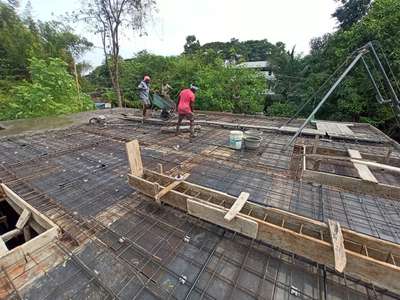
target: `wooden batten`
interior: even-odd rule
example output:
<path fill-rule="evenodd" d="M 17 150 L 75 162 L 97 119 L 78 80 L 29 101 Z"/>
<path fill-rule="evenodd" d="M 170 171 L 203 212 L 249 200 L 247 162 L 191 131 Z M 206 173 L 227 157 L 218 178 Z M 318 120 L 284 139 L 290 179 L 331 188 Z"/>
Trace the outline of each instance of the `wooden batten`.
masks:
<path fill-rule="evenodd" d="M 162 197 L 182 183 L 186 179 L 191 175 L 189 174 L 185 174 L 178 180 L 176 180 L 171 183 L 165 187 L 160 190 L 154 197 L 157 203 L 160 203 L 160 198 Z"/>
<path fill-rule="evenodd" d="M 226 221 L 230 221 L 237 216 L 237 215 L 241 210 L 244 206 L 246 202 L 250 195 L 248 194 L 250 193 L 242 192 L 234 203 L 224 217 L 224 218 Z"/>
<path fill-rule="evenodd" d="M 16 224 L 16 228 L 20 230 L 22 230 L 28 222 L 31 215 L 31 213 L 26 207 L 22 212 Z"/>
<path fill-rule="evenodd" d="M 342 233 L 340 224 L 336 221 L 330 220 L 328 220 L 328 224 L 330 231 L 334 254 L 335 264 L 335 269 L 339 272 L 343 272 L 345 268 L 347 261 L 344 244 L 344 241 Z"/>

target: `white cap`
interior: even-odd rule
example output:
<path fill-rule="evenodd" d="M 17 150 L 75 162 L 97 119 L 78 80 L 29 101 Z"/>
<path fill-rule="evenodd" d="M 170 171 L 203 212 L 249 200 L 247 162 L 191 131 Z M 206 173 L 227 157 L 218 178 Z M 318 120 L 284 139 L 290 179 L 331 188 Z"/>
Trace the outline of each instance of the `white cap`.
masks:
<path fill-rule="evenodd" d="M 190 89 L 192 89 L 196 91 L 199 89 L 198 87 L 192 84 L 190 85 Z"/>

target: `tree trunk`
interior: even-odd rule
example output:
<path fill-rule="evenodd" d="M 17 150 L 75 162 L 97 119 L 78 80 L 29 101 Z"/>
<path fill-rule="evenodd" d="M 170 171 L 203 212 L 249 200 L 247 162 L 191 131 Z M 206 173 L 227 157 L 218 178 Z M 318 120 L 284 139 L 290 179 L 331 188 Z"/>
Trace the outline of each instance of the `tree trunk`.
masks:
<path fill-rule="evenodd" d="M 115 79 L 114 77 L 115 85 L 115 90 L 117 94 L 118 104 L 118 105 L 121 109 L 123 107 L 122 100 L 122 94 L 119 81 L 119 68 L 118 57 L 115 63 Z"/>

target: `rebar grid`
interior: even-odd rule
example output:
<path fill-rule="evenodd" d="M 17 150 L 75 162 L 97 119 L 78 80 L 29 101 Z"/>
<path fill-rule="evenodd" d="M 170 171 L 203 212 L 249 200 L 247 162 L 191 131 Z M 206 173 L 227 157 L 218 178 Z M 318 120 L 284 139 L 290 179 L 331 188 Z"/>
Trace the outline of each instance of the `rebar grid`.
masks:
<path fill-rule="evenodd" d="M 66 255 L 70 261 L 74 259 L 77 272 L 86 278 L 92 289 L 98 289 L 106 296 L 113 299 L 138 298 L 151 294 L 162 299 L 189 299 L 194 298 L 221 299 L 219 292 L 223 291 L 223 297 L 246 297 L 254 299 L 278 299 L 298 296 L 306 299 L 327 299 L 331 295 L 342 293 L 342 298 L 379 298 L 383 295 L 373 287 L 349 280 L 321 267 L 255 241 L 249 240 L 188 216 L 142 202 L 142 197 L 126 198 L 134 191 L 127 186 L 124 176 L 128 170 L 124 148 L 121 142 L 138 137 L 142 143 L 142 153 L 145 166 L 155 169 L 158 163 L 164 163 L 165 170 L 174 169 L 177 165 L 194 164 L 189 180 L 200 185 L 207 181 L 209 186 L 236 195 L 245 190 L 250 191 L 252 201 L 287 209 L 323 221 L 328 218 L 339 219 L 346 227 L 398 242 L 400 208 L 397 203 L 373 197 L 367 197 L 345 193 L 324 186 L 307 184 L 283 177 L 290 161 L 289 155 L 280 153 L 280 148 L 286 141 L 286 137 L 265 134 L 270 140 L 264 142 L 260 149 L 262 155 L 235 153 L 225 160 L 224 155 L 230 152 L 224 145 L 225 129 L 206 129 L 194 143 L 174 137 L 160 138 L 158 127 L 145 125 L 137 127 L 118 126 L 102 129 L 95 127 L 84 126 L 69 132 L 58 132 L 47 135 L 24 137 L 23 141 L 15 138 L 3 148 L 19 152 L 6 164 L 0 165 L 0 179 L 10 183 L 23 198 L 53 219 L 65 230 L 67 238 L 76 242 L 65 244 L 71 247 Z M 125 267 L 118 289 L 112 288 L 110 293 L 107 278 L 102 278 L 102 274 L 86 272 L 84 267 L 102 259 L 103 255 L 109 255 Z M 119 208 L 126 216 L 114 215 L 115 222 L 111 225 L 99 222 L 95 215 L 110 207 Z M 88 261 L 79 256 L 88 244 L 78 252 L 72 250 L 85 241 L 94 244 L 103 251 Z M 84 295 L 86 290 L 84 284 L 71 295 L 78 297 Z M 308 277 L 307 273 L 311 277 L 303 289 L 300 276 Z M 208 237 L 196 243 L 195 238 L 200 235 Z M 67 285 L 80 280 L 77 274 Z M 246 277 L 256 278 L 256 286 L 250 281 Z M 235 251 L 240 251 L 240 259 L 234 257 Z M 67 288 L 61 285 L 56 294 Z M 132 207 L 133 202 L 139 202 L 134 211 Z M 113 209 L 105 213 L 112 217 Z M 179 144 L 179 151 L 173 148 Z M 256 258 L 257 265 L 251 265 Z M 229 242 L 232 247 L 225 247 Z"/>

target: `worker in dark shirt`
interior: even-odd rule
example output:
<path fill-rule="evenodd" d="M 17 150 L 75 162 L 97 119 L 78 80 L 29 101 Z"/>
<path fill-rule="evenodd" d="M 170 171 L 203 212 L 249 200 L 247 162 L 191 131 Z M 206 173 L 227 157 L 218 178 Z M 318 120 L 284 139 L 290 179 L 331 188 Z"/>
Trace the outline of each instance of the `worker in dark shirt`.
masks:
<path fill-rule="evenodd" d="M 182 90 L 179 95 L 178 100 L 177 107 L 178 115 L 178 119 L 176 131 L 176 135 L 179 135 L 179 131 L 181 123 L 182 123 L 183 119 L 186 119 L 190 121 L 190 129 L 191 137 L 195 137 L 194 128 L 194 120 L 193 107 L 195 100 L 195 94 L 198 89 L 199 88 L 191 84 L 190 88 Z"/>
<path fill-rule="evenodd" d="M 149 76 L 144 76 L 144 78 L 140 83 L 138 86 L 139 94 L 139 98 L 142 103 L 143 107 L 143 120 L 146 116 L 147 108 L 148 110 L 151 106 L 150 97 L 150 82 L 151 80 Z"/>

